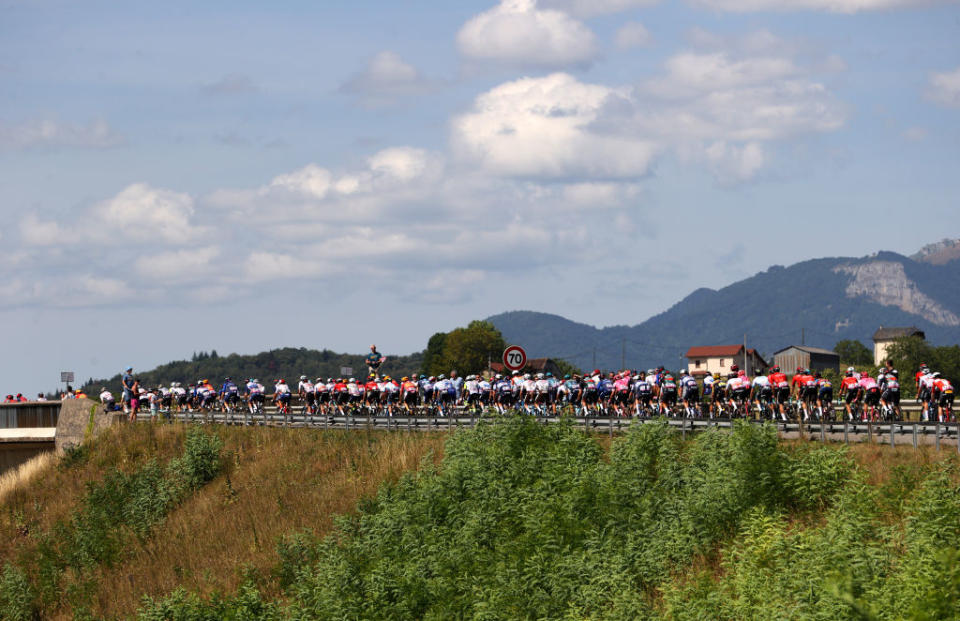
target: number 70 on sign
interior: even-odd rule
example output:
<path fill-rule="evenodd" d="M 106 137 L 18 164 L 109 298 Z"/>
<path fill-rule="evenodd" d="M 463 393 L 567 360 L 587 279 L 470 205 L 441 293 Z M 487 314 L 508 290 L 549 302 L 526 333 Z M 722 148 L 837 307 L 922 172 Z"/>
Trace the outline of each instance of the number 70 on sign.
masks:
<path fill-rule="evenodd" d="M 527 357 L 523 348 L 519 346 L 513 345 L 506 348 L 503 353 L 503 363 L 506 369 L 513 371 L 517 371 L 526 366 Z"/>

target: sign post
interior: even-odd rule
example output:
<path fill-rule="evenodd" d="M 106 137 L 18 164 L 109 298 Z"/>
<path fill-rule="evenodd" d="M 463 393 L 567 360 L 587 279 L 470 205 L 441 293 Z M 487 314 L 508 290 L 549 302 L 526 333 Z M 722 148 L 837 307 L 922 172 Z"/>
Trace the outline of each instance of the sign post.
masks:
<path fill-rule="evenodd" d="M 505 368 L 511 371 L 518 371 L 526 366 L 527 358 L 526 353 L 522 347 L 514 345 L 510 345 L 504 350 L 502 359 Z"/>

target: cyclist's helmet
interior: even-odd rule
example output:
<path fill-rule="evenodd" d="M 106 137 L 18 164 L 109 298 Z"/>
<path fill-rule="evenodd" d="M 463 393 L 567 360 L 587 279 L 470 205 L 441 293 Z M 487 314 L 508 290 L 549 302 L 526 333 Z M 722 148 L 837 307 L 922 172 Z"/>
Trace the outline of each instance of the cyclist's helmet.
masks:
<path fill-rule="evenodd" d="M 300 380 L 306 380 L 308 379 L 306 375 L 301 375 L 300 378 Z"/>
<path fill-rule="evenodd" d="M 898 371 L 895 369 L 894 369 L 890 371 L 890 374 L 894 376 L 894 377 L 898 377 Z"/>
<path fill-rule="evenodd" d="M 740 377 L 744 377 L 746 376 L 746 372 L 743 370 L 739 370 L 738 372 L 738 376 Z"/>
<path fill-rule="evenodd" d="M 940 377 L 940 372 L 933 372 L 932 375 L 932 377 Z"/>
<path fill-rule="evenodd" d="M 565 374 L 563 379 L 571 379 L 571 375 L 569 374 Z"/>
<path fill-rule="evenodd" d="M 771 368 L 771 372 L 775 373 L 780 372 L 780 368 L 779 365 L 775 365 Z"/>
<path fill-rule="evenodd" d="M 729 368 L 734 372 L 739 371 L 739 369 L 738 365 L 734 364 Z"/>

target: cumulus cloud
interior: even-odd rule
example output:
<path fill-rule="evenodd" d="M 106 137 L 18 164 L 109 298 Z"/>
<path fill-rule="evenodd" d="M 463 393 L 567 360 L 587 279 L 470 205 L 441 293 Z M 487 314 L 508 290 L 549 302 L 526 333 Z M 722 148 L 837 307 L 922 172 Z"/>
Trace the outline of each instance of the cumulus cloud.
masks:
<path fill-rule="evenodd" d="M 68 147 L 79 148 L 110 148 L 124 144 L 126 138 L 111 128 L 107 122 L 101 119 L 95 120 L 86 125 L 67 123 L 51 119 L 36 119 L 17 124 L 0 124 L 0 148 L 22 149 Z"/>
<path fill-rule="evenodd" d="M 70 245 L 107 242 L 116 247 L 128 246 L 146 242 L 153 242 L 177 245 L 187 244 L 208 231 L 193 221 L 194 201 L 188 194 L 153 187 L 143 183 L 136 183 L 128 186 L 111 198 L 100 202 L 82 211 L 74 222 L 64 223 L 42 218 L 33 213 L 27 214 L 20 221 L 21 239 L 29 245 Z"/>
<path fill-rule="evenodd" d="M 395 52 L 387 50 L 376 54 L 364 69 L 347 80 L 340 87 L 341 92 L 357 96 L 367 105 L 382 105 L 393 103 L 397 98 L 424 93 L 432 89 L 435 85 L 423 76 L 414 66 L 406 62 Z"/>
<path fill-rule="evenodd" d="M 647 47 L 651 45 L 653 41 L 652 35 L 644 25 L 638 22 L 627 22 L 617 30 L 615 37 L 615 43 L 619 49 L 628 49 L 638 47 Z"/>
<path fill-rule="evenodd" d="M 578 17 L 585 18 L 601 15 L 617 13 L 633 9 L 647 7 L 657 4 L 660 0 L 541 0 L 540 5 L 545 8 L 557 9 Z"/>
<path fill-rule="evenodd" d="M 560 10 L 538 8 L 535 0 L 502 0 L 499 5 L 470 19 L 458 32 L 457 41 L 461 53 L 470 60 L 500 63 L 512 66 L 554 68 L 587 64 L 596 58 L 598 51 L 595 35 L 586 25 Z"/>
<path fill-rule="evenodd" d="M 716 10 L 736 12 L 779 11 L 816 10 L 850 14 L 865 11 L 914 8 L 942 4 L 950 4 L 955 0 L 695 0 L 695 4 Z"/>
<path fill-rule="evenodd" d="M 956 69 L 945 72 L 932 74 L 929 79 L 928 92 L 928 96 L 934 101 L 945 106 L 952 107 L 960 107 L 960 66 Z"/>
<path fill-rule="evenodd" d="M 589 129 L 609 100 L 625 96 L 625 92 L 599 85 L 582 83 L 569 74 L 557 73 L 541 78 L 525 78 L 500 85 L 478 97 L 470 111 L 454 119 L 451 130 L 454 149 L 464 159 L 477 163 L 493 174 L 520 177 L 576 178 L 591 177 L 635 178 L 646 174 L 657 149 L 653 143 L 633 138 L 625 139 L 613 134 L 597 134 Z"/>

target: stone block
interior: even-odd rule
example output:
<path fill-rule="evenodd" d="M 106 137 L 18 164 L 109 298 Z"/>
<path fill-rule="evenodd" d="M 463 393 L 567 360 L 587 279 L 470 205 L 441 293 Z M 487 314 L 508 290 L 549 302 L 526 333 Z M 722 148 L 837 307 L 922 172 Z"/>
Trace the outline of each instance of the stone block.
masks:
<path fill-rule="evenodd" d="M 58 421 L 55 440 L 56 452 L 61 453 L 68 449 L 77 447 L 89 441 L 110 427 L 123 421 L 123 413 L 107 412 L 102 404 L 92 399 L 66 399 L 62 401 Z"/>

